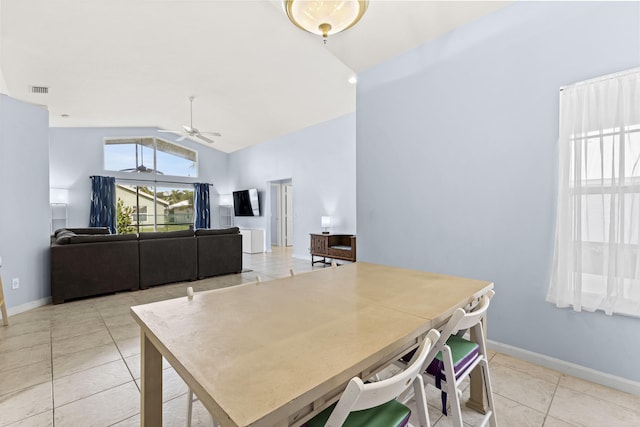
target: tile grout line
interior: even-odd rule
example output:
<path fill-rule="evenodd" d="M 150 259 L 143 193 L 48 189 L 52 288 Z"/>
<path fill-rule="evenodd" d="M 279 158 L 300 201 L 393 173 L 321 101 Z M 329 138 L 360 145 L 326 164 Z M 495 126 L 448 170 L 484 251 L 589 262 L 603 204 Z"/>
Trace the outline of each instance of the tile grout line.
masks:
<path fill-rule="evenodd" d="M 53 355 L 53 313 L 51 313 L 49 330 L 50 332 L 50 355 L 51 377 L 51 414 L 52 420 L 51 418 L 52 427 L 55 427 L 56 422 L 55 417 L 55 405 L 54 382 L 54 378 Z"/>
<path fill-rule="evenodd" d="M 132 372 L 131 371 L 131 370 L 126 362 L 125 358 L 120 349 L 110 329 L 106 324 L 103 314 L 98 310 L 99 315 L 105 326 L 105 327 L 115 346 L 121 359 L 130 375 L 139 392 L 140 392 L 140 388 L 136 382 Z"/>
<path fill-rule="evenodd" d="M 555 392 L 559 384 L 561 374 L 556 381 L 554 391 L 550 400 L 547 408 L 545 412 L 543 412 L 524 403 L 517 401 L 510 397 L 499 393 L 495 391 L 493 393 L 494 395 L 498 395 L 503 398 L 515 403 L 516 404 L 544 415 L 543 420 L 543 427 L 546 420 L 547 415 L 553 402 L 553 398 L 555 397 Z M 550 384 L 554 384 L 554 383 L 543 379 L 525 372 L 515 369 L 504 364 L 502 364 L 502 367 L 518 373 L 526 375 L 537 380 L 543 381 Z M 494 357 L 498 354 L 503 354 L 495 351 Z M 496 362 L 497 365 L 500 365 L 500 362 Z"/>
<path fill-rule="evenodd" d="M 109 329 L 104 320 L 104 318 L 98 309 L 94 307 L 110 336 L 120 355 L 120 359 L 127 369 L 127 370 L 132 378 L 133 376 L 116 343 Z M 96 392 L 75 400 L 65 403 L 59 407 L 62 408 L 83 399 L 89 398 L 98 394 L 121 386 L 131 381 L 127 381 L 127 382 L 115 385 Z M 113 362 L 115 361 L 110 361 L 79 371 L 67 375 L 59 377 L 62 378 L 102 366 Z M 53 427 L 55 427 L 55 406 L 53 386 L 53 365 L 52 367 L 52 387 L 53 421 Z M 131 417 L 127 417 L 117 421 L 113 424 L 115 424 Z M 132 379 L 133 383 L 137 386 L 134 379 Z M 53 363 L 53 356 L 52 358 L 52 365 Z M 53 345 L 52 350 L 53 352 Z"/>

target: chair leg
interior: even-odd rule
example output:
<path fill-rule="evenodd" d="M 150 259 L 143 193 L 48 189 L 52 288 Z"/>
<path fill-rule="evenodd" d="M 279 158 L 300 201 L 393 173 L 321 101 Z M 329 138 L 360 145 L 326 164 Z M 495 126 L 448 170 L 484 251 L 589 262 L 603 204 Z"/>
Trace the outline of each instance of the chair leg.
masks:
<path fill-rule="evenodd" d="M 413 383 L 415 402 L 417 410 L 418 419 L 421 427 L 430 427 L 430 422 L 428 413 L 428 409 L 426 399 L 425 387 L 424 382 L 421 376 L 422 375 L 418 375 Z"/>
<path fill-rule="evenodd" d="M 489 409 L 491 413 L 489 421 L 491 427 L 497 427 L 496 411 L 495 410 L 494 399 L 492 391 L 492 386 L 490 378 L 488 362 L 486 358 L 480 362 L 480 364 L 483 376 L 483 380 L 485 387 L 485 391 L 487 398 L 487 402 Z"/>
<path fill-rule="evenodd" d="M 443 357 L 445 369 L 445 373 L 447 390 L 447 396 L 450 402 L 450 409 L 452 417 L 452 424 L 456 427 L 464 427 L 462 419 L 460 397 L 458 393 L 451 350 L 448 346 L 445 346 L 443 350 Z"/>
<path fill-rule="evenodd" d="M 193 402 L 194 401 L 193 397 L 193 393 L 191 389 L 189 389 L 189 391 L 187 395 L 188 400 L 187 403 L 187 427 L 191 427 L 192 422 Z M 213 427 L 219 427 L 219 425 L 212 415 L 209 412 L 209 414 Z"/>
<path fill-rule="evenodd" d="M 188 400 L 187 401 L 187 427 L 191 427 L 192 419 L 193 399 L 193 393 L 191 389 L 189 389 L 189 391 L 187 395 Z"/>

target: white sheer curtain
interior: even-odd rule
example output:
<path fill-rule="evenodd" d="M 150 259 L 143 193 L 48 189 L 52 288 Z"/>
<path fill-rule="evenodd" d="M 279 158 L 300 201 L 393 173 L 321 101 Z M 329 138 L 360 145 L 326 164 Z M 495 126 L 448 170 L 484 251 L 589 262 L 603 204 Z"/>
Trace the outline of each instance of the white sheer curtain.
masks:
<path fill-rule="evenodd" d="M 560 120 L 557 217 L 554 261 L 547 301 L 554 303 L 559 307 L 572 307 L 577 311 L 604 310 L 607 314 L 620 313 L 640 317 L 640 68 L 568 86 L 562 90 L 560 98 Z"/>

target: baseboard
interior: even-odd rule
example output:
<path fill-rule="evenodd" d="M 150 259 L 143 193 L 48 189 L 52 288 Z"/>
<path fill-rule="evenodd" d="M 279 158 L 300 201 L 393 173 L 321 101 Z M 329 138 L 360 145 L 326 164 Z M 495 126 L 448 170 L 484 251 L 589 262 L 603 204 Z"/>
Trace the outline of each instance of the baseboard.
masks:
<path fill-rule="evenodd" d="M 8 316 L 12 316 L 43 306 L 51 304 L 51 297 L 48 297 L 16 306 L 12 307 L 7 307 L 7 312 Z"/>
<path fill-rule="evenodd" d="M 620 377 L 599 371 L 576 364 L 523 349 L 491 340 L 487 340 L 487 346 L 492 350 L 522 359 L 529 362 L 595 383 L 625 392 L 640 396 L 640 383 Z"/>

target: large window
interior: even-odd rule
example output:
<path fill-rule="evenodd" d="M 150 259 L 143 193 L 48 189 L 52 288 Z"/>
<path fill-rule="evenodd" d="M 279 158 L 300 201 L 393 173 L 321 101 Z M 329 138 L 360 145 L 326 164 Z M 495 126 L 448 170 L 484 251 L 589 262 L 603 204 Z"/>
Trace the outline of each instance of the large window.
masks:
<path fill-rule="evenodd" d="M 558 190 L 558 207 L 554 263 L 550 288 L 547 299 L 560 307 L 572 307 L 577 311 L 604 310 L 607 314 L 618 313 L 640 316 L 640 68 L 565 88 L 561 95 Z"/>
<path fill-rule="evenodd" d="M 168 141 L 152 137 L 143 138 L 110 138 L 104 140 L 104 152 L 105 170 L 112 171 L 128 172 L 134 174 L 167 175 L 185 177 L 198 177 L 197 152 Z"/>
<path fill-rule="evenodd" d="M 128 185 L 122 182 L 117 182 L 116 189 L 117 211 L 117 229 L 119 234 L 126 234 L 156 231 L 171 231 L 188 229 L 194 226 L 194 191 L 191 186 L 185 187 L 170 186 L 166 184 L 151 186 L 136 186 Z"/>

